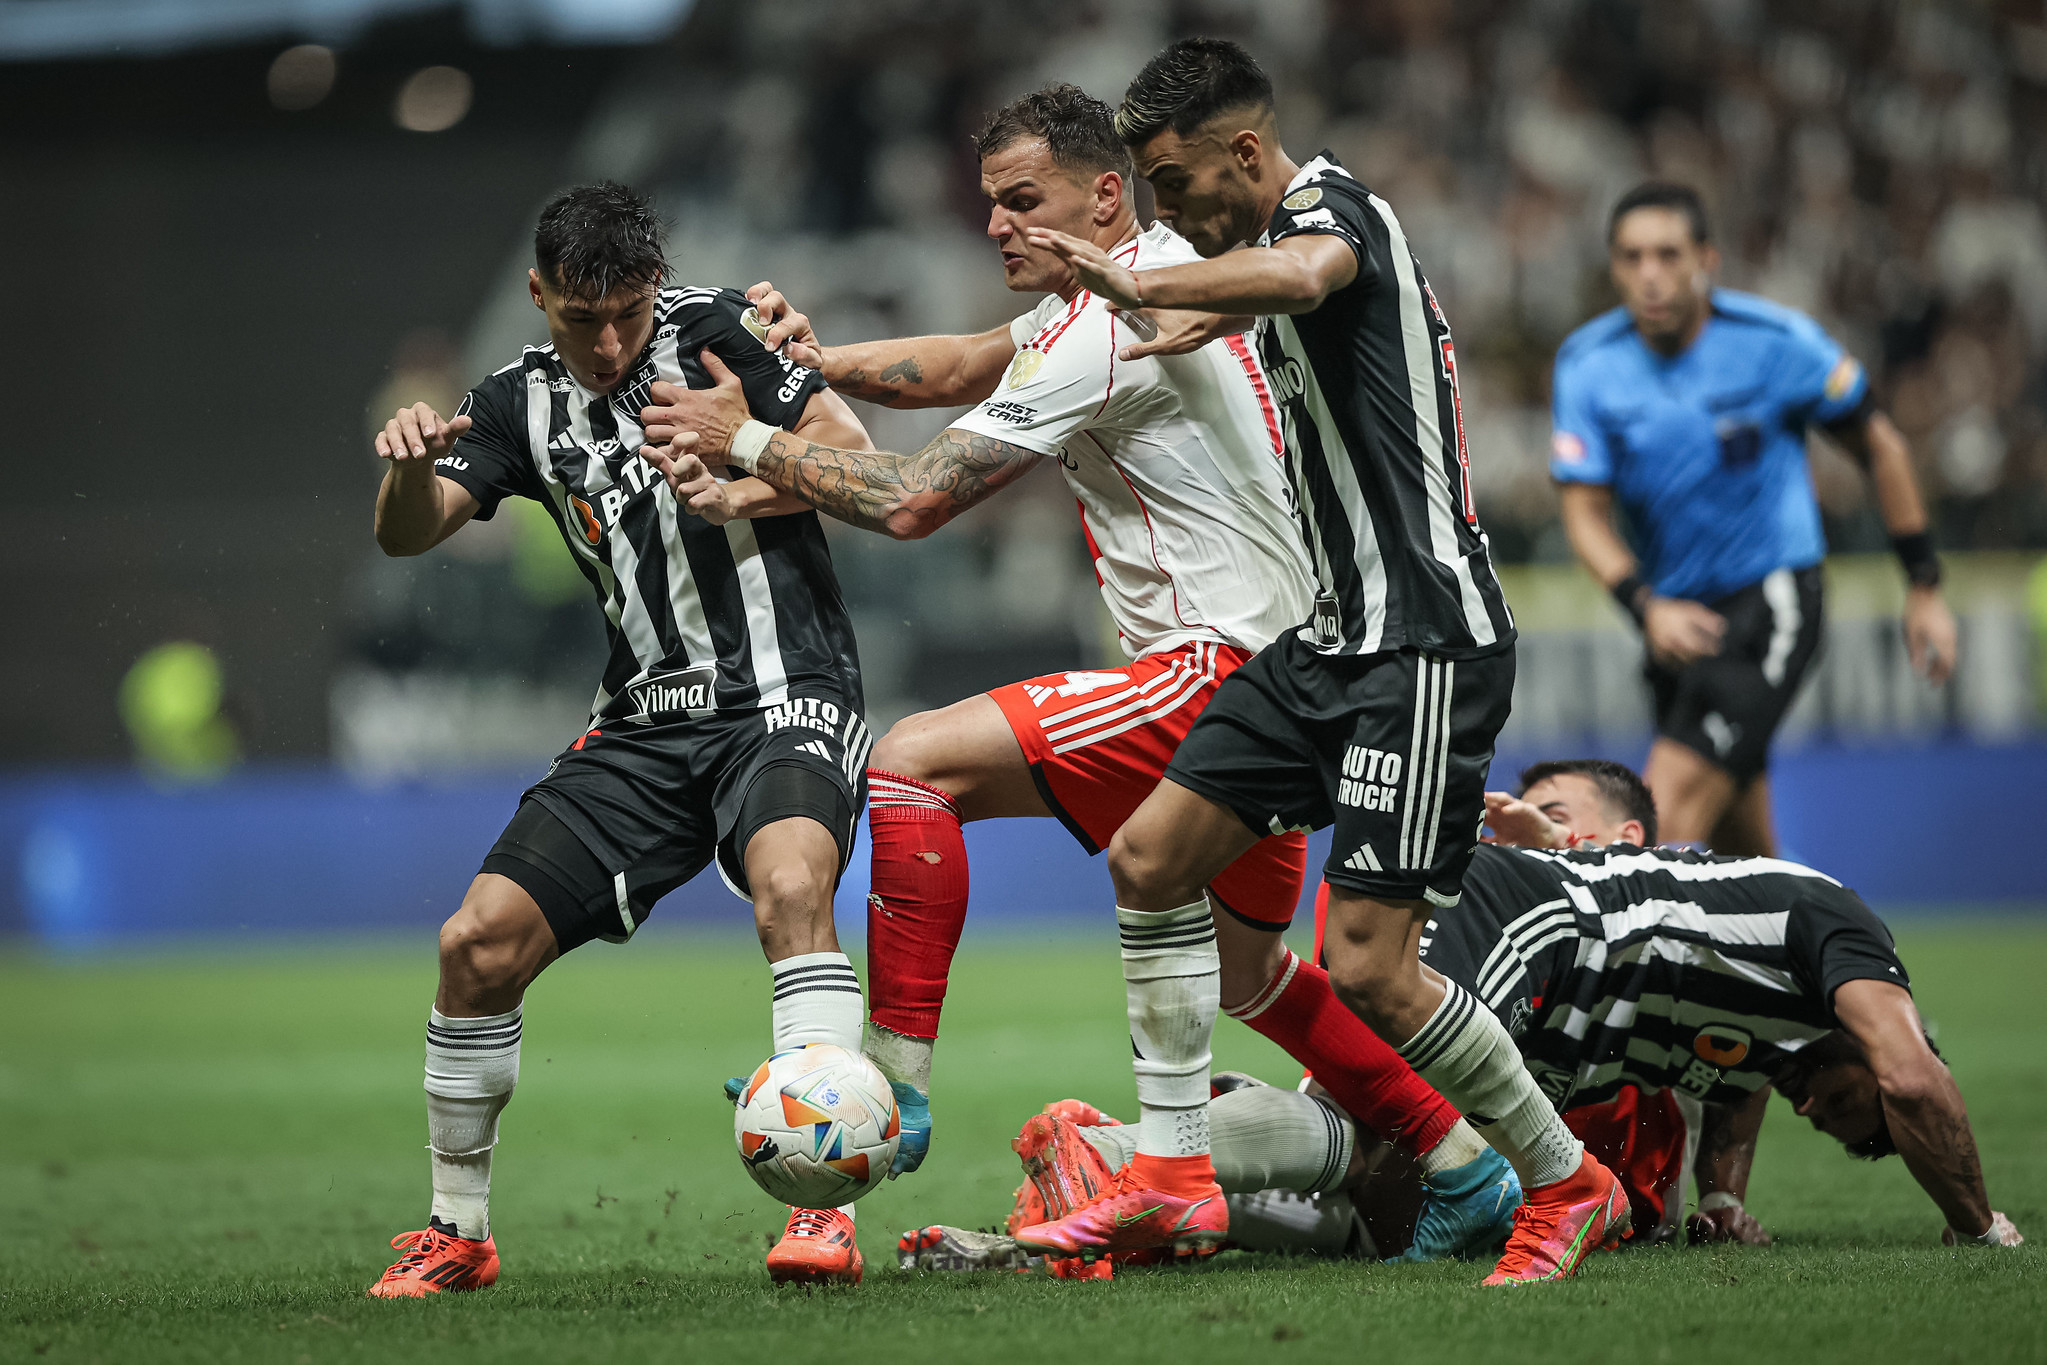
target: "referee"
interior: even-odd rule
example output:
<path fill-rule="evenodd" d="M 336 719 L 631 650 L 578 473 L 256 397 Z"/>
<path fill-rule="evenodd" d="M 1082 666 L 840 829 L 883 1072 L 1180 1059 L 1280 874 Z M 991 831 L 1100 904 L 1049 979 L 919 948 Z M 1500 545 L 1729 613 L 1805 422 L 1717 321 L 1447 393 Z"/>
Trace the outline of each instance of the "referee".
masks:
<path fill-rule="evenodd" d="M 1552 474 L 1560 486 L 1563 524 L 1578 557 L 1643 631 L 1658 731 L 1644 771 L 1668 841 L 1702 843 L 1725 854 L 1770 856 L 1776 851 L 1767 777 L 1769 746 L 1821 642 L 1823 533 L 1806 461 L 1806 432 L 1822 428 L 1866 470 L 1909 584 L 1903 626 L 1913 666 L 1936 685 L 1951 675 L 1957 628 L 1939 589 L 1941 574 L 1905 440 L 1875 403 L 1863 368 L 1809 317 L 1763 299 L 1712 286 L 1717 260 L 1700 197 L 1686 186 L 1650 182 L 1624 195 L 1609 218 L 1610 273 L 1624 304 L 1585 324 L 1564 341 L 1554 365 Z M 1625 540 L 1613 522 L 1617 496 L 1629 532 Z"/>

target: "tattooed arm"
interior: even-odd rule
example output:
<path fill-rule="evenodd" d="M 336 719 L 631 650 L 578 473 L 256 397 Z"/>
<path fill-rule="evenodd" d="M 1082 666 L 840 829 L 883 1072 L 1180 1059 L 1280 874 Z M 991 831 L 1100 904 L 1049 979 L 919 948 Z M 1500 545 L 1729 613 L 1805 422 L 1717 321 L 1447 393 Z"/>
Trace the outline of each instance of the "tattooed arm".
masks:
<path fill-rule="evenodd" d="M 1888 981 L 1861 979 L 1844 982 L 1835 991 L 1832 1007 L 1841 1025 L 1863 1045 L 1878 1085 L 1884 1116 L 1894 1144 L 1909 1170 L 1947 1218 L 1949 1226 L 1964 1237 L 1979 1237 L 1992 1227 L 1993 1216 L 1962 1097 L 1949 1071 L 1926 1044 L 1919 1015 L 1907 990 Z"/>
<path fill-rule="evenodd" d="M 1018 478 L 1047 457 L 1040 453 L 975 432 L 948 428 L 913 455 L 845 450 L 806 441 L 791 433 L 779 433 L 770 439 L 754 467 L 757 476 L 847 523 L 901 540 L 921 539 Z"/>
<path fill-rule="evenodd" d="M 777 432 L 756 459 L 755 477 L 846 523 L 903 541 L 923 538 L 1027 472 L 1047 456 L 978 433 L 948 428 L 915 455 L 826 447 L 795 433 Z M 679 499 L 693 510 L 716 499 L 716 486 L 704 459 L 689 448 L 696 442 L 686 433 L 664 447 L 648 447 L 641 453 L 666 476 Z"/>
<path fill-rule="evenodd" d="M 1043 453 L 968 430 L 947 428 L 915 455 L 845 448 L 809 439 L 805 432 L 775 431 L 752 459 L 750 473 L 849 524 L 905 540 L 922 538 L 1016 479 L 1047 457 Z M 701 492 L 710 466 L 732 463 L 732 443 L 749 416 L 738 381 L 715 355 L 706 350 L 701 358 L 714 382 L 711 388 L 682 390 L 674 395 L 662 426 L 649 428 L 650 438 L 668 440 L 665 446 L 648 445 L 640 453 L 667 477 L 678 498 L 687 502 Z"/>
<path fill-rule="evenodd" d="M 818 339 L 807 316 L 797 311 L 771 282 L 763 281 L 746 291 L 765 330 L 764 343 L 770 350 L 781 348 L 796 362 L 818 370 L 834 390 L 853 398 L 899 409 L 975 404 L 987 399 L 1017 351 L 1007 324 L 978 335 L 927 336 L 826 347 Z"/>
<path fill-rule="evenodd" d="M 1017 352 L 1006 326 L 975 336 L 935 336 L 863 343 L 822 349 L 822 372 L 834 390 L 854 398 L 900 409 L 975 404 L 988 397 Z"/>

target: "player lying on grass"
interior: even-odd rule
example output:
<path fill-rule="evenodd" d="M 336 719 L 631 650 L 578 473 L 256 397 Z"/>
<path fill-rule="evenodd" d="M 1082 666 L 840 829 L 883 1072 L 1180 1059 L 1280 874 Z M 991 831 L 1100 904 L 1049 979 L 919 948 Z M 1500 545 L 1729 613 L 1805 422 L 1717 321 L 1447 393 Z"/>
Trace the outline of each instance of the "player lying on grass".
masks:
<path fill-rule="evenodd" d="M 1502 844 L 1478 849 L 1456 928 L 1430 923 L 1421 958 L 1503 1015 L 1536 1078 L 1558 1097 L 1570 1127 L 1622 1177 L 1636 1222 L 1652 1239 L 1676 1233 L 1687 1153 L 1696 1145 L 1697 1212 L 1686 1226 L 1692 1240 L 1767 1243 L 1769 1236 L 1742 1206 L 1764 1107 L 1773 1082 L 1816 1127 L 1865 1160 L 1898 1152 L 1948 1220 L 1942 1241 L 2016 1247 L 2023 1239 L 2007 1217 L 1990 1208 L 1960 1092 L 1923 1033 L 1887 929 L 1849 890 L 1798 864 L 1655 849 L 1655 809 L 1638 775 L 1616 763 L 1577 761 L 1538 765 L 1523 775 L 1524 797 L 1488 793 L 1489 820 Z M 1258 1088 L 1225 1094 L 1211 1103 L 1218 1180 L 1230 1194 L 1233 1239 L 1258 1247 L 1242 1196 L 1275 1171 L 1291 1173 L 1277 1187 L 1303 1195 L 1341 1188 L 1384 1251 L 1411 1196 L 1397 1195 L 1401 1163 L 1359 1158 L 1373 1150 L 1369 1129 L 1347 1137 L 1328 1128 L 1334 1106 Z M 1091 1119 L 1089 1108 L 1068 1100 L 1029 1120 L 1014 1145 L 1032 1179 L 1009 1223 L 1086 1203 L 1130 1154 L 1129 1137 Z M 940 1227 L 905 1234 L 904 1262 L 945 1269 L 1014 1264 L 1028 1254 L 1010 1239 Z M 1282 1200 L 1263 1206 L 1298 1250 L 1342 1247 L 1348 1210 L 1327 1199 L 1316 1202 L 1327 1223 Z"/>
<path fill-rule="evenodd" d="M 1771 858 L 1726 858 L 1654 845 L 1656 809 L 1638 775 L 1616 763 L 1579 761 L 1538 765 L 1523 774 L 1523 798 L 1488 794 L 1488 822 L 1502 842 L 1477 851 L 1462 912 L 1429 921 L 1420 946 L 1423 964 L 1467 989 L 1515 1035 L 1528 1072 L 1561 1108 L 1610 1102 L 1625 1085 L 1651 1097 L 1664 1090 L 1705 1105 L 1700 1157 L 1718 1164 L 1702 1182 L 1705 1211 L 1734 1226 L 1768 1089 L 1774 1084 L 1806 1119 L 1862 1157 L 1898 1154 L 1946 1219 L 1949 1239 L 2015 1246 L 2018 1232 L 1990 1206 L 1962 1096 L 1924 1031 L 1887 927 L 1852 891 L 1811 868 Z"/>
<path fill-rule="evenodd" d="M 661 224 L 647 200 L 608 182 L 563 192 L 541 211 L 528 287 L 552 338 L 473 388 L 451 420 L 422 404 L 398 413 L 375 442 L 388 467 L 377 501 L 375 535 L 387 554 L 418 555 L 517 496 L 538 500 L 552 515 L 606 617 L 611 649 L 588 729 L 528 792 L 440 936 L 440 979 L 427 1030 L 426 1081 L 433 1195 L 428 1227 L 393 1240 L 405 1253 L 368 1292 L 389 1298 L 490 1285 L 500 1269 L 487 1210 L 492 1146 L 518 1076 L 523 992 L 551 961 L 591 939 L 628 940 L 657 900 L 711 863 L 752 905 L 772 977 L 774 1050 L 815 1042 L 859 1046 L 860 985 L 835 936 L 830 898 L 854 840 L 868 746 L 853 638 L 816 514 L 757 482 L 734 492 L 736 518 L 719 527 L 680 513 L 672 491 L 637 456 L 651 386 L 707 383 L 699 355 L 720 355 L 758 418 L 840 445 L 863 445 L 864 428 L 815 373 L 760 348 L 745 298 L 735 290 L 666 287 Z M 806 1273 L 801 1260 L 770 1267 L 779 1276 Z"/>
<path fill-rule="evenodd" d="M 1040 676 L 901 722 L 876 746 L 870 776 L 874 868 L 868 943 L 873 1009 L 866 1049 L 896 1084 L 908 1136 L 927 1127 L 930 1066 L 948 972 L 969 904 L 963 822 L 999 817 L 1058 817 L 1090 853 L 1099 852 L 1148 794 L 1223 678 L 1311 614 L 1311 570 L 1289 519 L 1277 410 L 1255 358 L 1237 337 L 1189 354 L 1130 362 L 1115 353 L 1138 336 L 1023 233 L 1043 225 L 1084 236 L 1118 259 L 1144 266 L 1196 260 L 1192 249 L 1164 228 L 1140 231 L 1126 193 L 1132 165 L 1107 107 L 1073 86 L 1050 86 L 996 112 L 978 139 L 989 232 L 1011 290 L 1047 295 L 1030 313 L 980 336 L 926 337 L 826 348 L 780 295 L 756 289 L 770 345 L 783 343 L 845 393 L 903 408 L 979 403 L 914 455 L 838 449 L 749 422 L 737 385 L 676 395 L 669 415 L 691 429 L 670 451 L 649 450 L 693 510 L 722 517 L 729 488 L 706 467 L 734 462 L 849 523 L 904 539 L 925 536 L 1042 463 L 1057 463 L 1080 506 L 1105 600 L 1133 662 L 1121 668 Z M 1319 966 L 1289 965 L 1280 938 L 1298 903 L 1305 852 L 1301 834 L 1277 827 L 1217 867 L 1185 919 L 1165 926 L 1144 915 L 1122 923 L 1126 954 L 1155 966 L 1162 954 L 1207 953 L 1212 974 L 1198 987 L 1162 968 L 1157 990 L 1206 989 L 1257 1029 L 1307 1065 L 1351 1108 L 1400 1138 L 1422 1162 L 1434 1197 L 1422 1239 L 1447 1254 L 1491 1235 L 1503 1215 L 1486 1193 L 1511 1173 L 1445 1102 L 1337 1000 Z M 1133 1044 L 1162 1068 L 1206 1063 L 1206 1048 L 1169 1063 L 1155 1041 L 1154 1013 L 1132 1000 Z M 670 434 L 665 417 L 648 415 L 651 438 Z M 922 1147 L 906 1144 L 901 1169 L 914 1169 Z M 1224 963 L 1219 985 L 1211 969 L 1219 939 Z"/>

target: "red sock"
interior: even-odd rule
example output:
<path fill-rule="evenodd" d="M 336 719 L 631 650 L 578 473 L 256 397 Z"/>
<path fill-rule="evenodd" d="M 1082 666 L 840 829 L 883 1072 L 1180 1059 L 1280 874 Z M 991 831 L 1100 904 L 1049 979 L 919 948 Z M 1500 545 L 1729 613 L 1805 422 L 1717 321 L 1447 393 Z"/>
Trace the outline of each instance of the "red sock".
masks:
<path fill-rule="evenodd" d="M 872 852 L 867 944 L 870 1016 L 879 1025 L 910 1037 L 936 1037 L 951 962 L 963 929 L 969 890 L 968 864 L 959 816 L 950 798 L 937 788 L 877 769 L 869 769 L 869 818 Z"/>
<path fill-rule="evenodd" d="M 1459 1119 L 1459 1112 L 1406 1064 L 1395 1051 L 1336 997 L 1325 971 L 1290 952 L 1271 982 L 1248 1004 L 1226 1012 L 1268 1037 L 1301 1062 L 1347 1112 L 1417 1157 L 1433 1148 Z"/>

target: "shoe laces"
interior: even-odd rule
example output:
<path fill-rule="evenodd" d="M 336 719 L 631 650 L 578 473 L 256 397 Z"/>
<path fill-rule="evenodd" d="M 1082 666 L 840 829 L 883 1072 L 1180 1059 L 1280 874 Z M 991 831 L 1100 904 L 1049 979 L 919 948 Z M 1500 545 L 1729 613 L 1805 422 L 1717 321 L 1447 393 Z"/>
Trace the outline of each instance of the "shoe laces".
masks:
<path fill-rule="evenodd" d="M 824 1209 L 796 1209 L 784 1235 L 788 1237 L 822 1237 L 828 1235 L 836 1210 Z"/>
<path fill-rule="evenodd" d="M 422 1265 L 438 1248 L 438 1242 L 447 1238 L 447 1234 L 441 1233 L 438 1229 L 429 1228 L 402 1233 L 391 1239 L 390 1247 L 404 1253 L 397 1262 L 386 1272 L 386 1278 Z"/>

